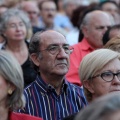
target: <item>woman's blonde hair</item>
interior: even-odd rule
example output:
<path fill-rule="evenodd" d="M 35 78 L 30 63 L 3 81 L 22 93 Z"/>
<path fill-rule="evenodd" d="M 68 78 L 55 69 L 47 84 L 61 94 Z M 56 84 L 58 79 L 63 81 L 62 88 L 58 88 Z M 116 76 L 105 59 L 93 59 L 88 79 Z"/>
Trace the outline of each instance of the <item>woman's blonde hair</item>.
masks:
<path fill-rule="evenodd" d="M 120 35 L 117 36 L 111 39 L 105 44 L 104 48 L 110 49 L 114 51 L 116 51 L 120 53 Z"/>

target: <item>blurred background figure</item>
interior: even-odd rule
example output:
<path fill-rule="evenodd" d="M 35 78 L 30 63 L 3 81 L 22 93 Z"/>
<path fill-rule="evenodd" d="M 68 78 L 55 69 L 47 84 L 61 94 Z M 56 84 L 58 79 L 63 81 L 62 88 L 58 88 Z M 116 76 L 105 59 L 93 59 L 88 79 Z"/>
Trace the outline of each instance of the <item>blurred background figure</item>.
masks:
<path fill-rule="evenodd" d="M 93 3 L 89 5 L 79 5 L 73 12 L 72 16 L 71 21 L 73 25 L 73 27 L 71 31 L 67 33 L 69 34 L 66 35 L 66 38 L 69 44 L 71 45 L 78 44 L 76 43 L 81 42 L 84 36 L 80 27 L 82 23 L 83 19 L 87 13 L 91 12 L 95 10 L 100 10 L 99 6 L 98 8 L 98 3 Z"/>
<path fill-rule="evenodd" d="M 111 93 L 107 95 L 103 96 L 98 99 L 94 101 L 85 108 L 79 112 L 75 119 L 73 120 L 120 120 L 120 92 L 114 92 L 116 93 Z"/>
<path fill-rule="evenodd" d="M 0 50 L 5 43 L 5 40 L 2 34 L 0 32 Z"/>
<path fill-rule="evenodd" d="M 25 11 L 28 15 L 32 26 L 33 33 L 37 33 L 35 32 L 43 30 L 42 28 L 42 24 L 40 20 L 40 13 L 37 3 L 37 1 L 29 0 L 31 1 L 25 1 L 21 2 L 21 9 Z"/>
<path fill-rule="evenodd" d="M 112 1 L 116 2 L 119 7 L 120 5 L 120 0 L 109 0 Z"/>
<path fill-rule="evenodd" d="M 83 85 L 85 95 L 88 102 L 90 102 L 101 96 L 102 96 L 111 92 L 120 91 L 120 54 L 117 52 L 113 51 L 109 49 L 98 49 L 100 50 L 96 50 L 90 53 L 84 57 L 80 65 L 79 71 L 79 75 L 82 83 Z"/>
<path fill-rule="evenodd" d="M 111 39 L 105 44 L 104 48 L 110 49 L 114 51 L 116 51 L 120 53 L 120 35 L 117 36 Z"/>
<path fill-rule="evenodd" d="M 84 12 L 87 8 L 87 6 L 80 6 L 76 8 L 73 12 L 71 19 L 71 21 L 73 25 L 73 29 L 69 31 L 71 32 L 68 32 L 68 35 L 67 33 L 66 38 L 69 44 L 72 45 L 77 44 L 79 40 L 78 41 L 79 37 L 79 33 L 80 23 L 79 25 L 80 21 L 81 18 L 80 18 L 83 13 L 83 10 Z"/>
<path fill-rule="evenodd" d="M 54 18 L 56 14 L 56 5 L 54 1 L 50 0 L 46 0 L 41 2 L 40 1 L 39 7 L 41 15 L 41 19 L 42 23 L 43 23 L 41 27 L 44 29 L 54 29 L 55 25 L 54 24 Z"/>
<path fill-rule="evenodd" d="M 89 53 L 95 50 L 96 49 L 103 47 L 103 44 L 102 39 L 104 34 L 108 28 L 109 27 L 113 25 L 113 21 L 112 21 L 110 16 L 105 12 L 98 10 L 93 10 L 95 11 L 88 12 L 84 17 L 81 24 L 81 29 L 84 36 L 82 40 L 82 41 L 77 44 L 73 45 L 74 50 L 72 54 L 70 56 L 70 68 L 66 76 L 68 80 L 69 81 L 77 85 L 81 86 L 80 77 L 79 79 L 78 72 L 79 66 L 84 56 L 85 56 Z"/>
<path fill-rule="evenodd" d="M 40 2 L 39 7 L 41 15 L 40 19 L 42 23 L 42 29 L 47 30 L 51 30 L 49 29 L 54 30 L 63 34 L 64 35 L 66 35 L 67 31 L 64 29 L 56 25 L 54 21 L 56 15 L 57 9 L 55 2 L 51 0 L 47 0 Z"/>
<path fill-rule="evenodd" d="M 8 9 L 5 5 L 0 5 L 0 15 Z"/>
<path fill-rule="evenodd" d="M 78 2 L 79 4 L 78 0 L 73 0 L 75 1 L 71 0 L 64 0 L 63 3 L 64 10 L 66 15 L 69 19 L 71 19 L 73 12 L 79 5 Z"/>
<path fill-rule="evenodd" d="M 115 24 L 120 24 L 120 10 L 119 12 L 120 9 L 116 2 L 114 1 L 104 1 L 106 2 L 102 2 L 98 5 L 102 8 L 100 9 L 111 14 L 113 17 L 115 21 Z"/>
<path fill-rule="evenodd" d="M 115 36 L 120 35 L 120 24 L 116 25 L 115 25 L 109 28 L 105 33 L 103 37 L 103 44 L 105 45 L 108 41 L 114 37 L 117 37 Z"/>
<path fill-rule="evenodd" d="M 58 12 L 55 18 L 55 25 L 60 27 L 64 29 L 65 30 L 67 31 L 65 32 L 70 32 L 68 31 L 72 30 L 73 26 L 70 20 L 72 16 L 73 12 L 78 6 L 80 4 L 77 4 L 77 0 L 72 1 L 74 0 L 58 0 L 57 4 L 58 8 Z"/>
<path fill-rule="evenodd" d="M 22 1 L 20 0 L 4 0 L 4 3 L 3 4 L 8 8 L 17 8 L 19 3 Z"/>
<path fill-rule="evenodd" d="M 4 1 L 0 1 L 0 17 L 2 14 L 3 13 L 8 9 L 4 4 Z M 0 50 L 1 48 L 5 42 L 4 38 L 1 33 L 0 31 Z"/>
<path fill-rule="evenodd" d="M 63 14 L 64 15 L 65 14 L 64 7 L 64 1 L 62 0 L 56 0 L 55 2 L 57 6 L 57 13 L 59 14 Z"/>
<path fill-rule="evenodd" d="M 31 64 L 30 63 L 28 50 L 29 44 L 27 41 L 27 34 L 30 27 L 29 26 L 31 25 L 29 19 L 25 13 L 23 11 L 16 9 L 13 8 L 8 10 L 1 15 L 0 22 L 0 29 L 1 33 L 4 38 L 6 42 L 2 47 L 2 51 L 3 50 L 7 51 L 13 54 L 16 59 L 17 59 L 21 66 L 23 70 L 24 78 L 24 85 L 26 86 L 32 82 L 35 78 L 36 74 L 34 70 L 31 68 Z"/>
<path fill-rule="evenodd" d="M 17 60 L 9 53 L 4 51 L 0 51 L 0 119 L 3 120 L 43 120 L 40 118 L 38 118 L 23 114 L 14 113 L 13 111 L 17 110 L 18 109 L 23 108 L 25 104 L 25 100 L 23 94 L 24 83 L 23 79 L 23 75 L 21 67 Z"/>

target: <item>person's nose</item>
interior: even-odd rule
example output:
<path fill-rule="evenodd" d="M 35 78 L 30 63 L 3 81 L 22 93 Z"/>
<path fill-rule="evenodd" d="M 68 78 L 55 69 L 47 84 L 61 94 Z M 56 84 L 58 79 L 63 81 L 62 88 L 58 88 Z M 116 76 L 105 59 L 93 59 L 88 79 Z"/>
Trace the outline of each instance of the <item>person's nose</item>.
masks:
<path fill-rule="evenodd" d="M 20 25 L 16 25 L 16 29 L 18 32 L 21 28 L 21 26 Z"/>
<path fill-rule="evenodd" d="M 59 48 L 59 53 L 57 55 L 58 58 L 66 58 L 70 55 L 69 54 L 68 55 L 62 47 Z"/>
<path fill-rule="evenodd" d="M 117 76 L 118 75 L 115 75 L 112 81 L 112 84 L 117 85 L 119 84 L 120 86 L 120 81 Z"/>

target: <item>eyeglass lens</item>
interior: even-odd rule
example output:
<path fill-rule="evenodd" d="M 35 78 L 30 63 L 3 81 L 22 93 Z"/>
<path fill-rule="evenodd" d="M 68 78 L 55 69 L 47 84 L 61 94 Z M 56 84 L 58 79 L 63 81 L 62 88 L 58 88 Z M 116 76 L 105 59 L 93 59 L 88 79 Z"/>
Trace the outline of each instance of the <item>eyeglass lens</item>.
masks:
<path fill-rule="evenodd" d="M 120 72 L 116 73 L 108 72 L 105 73 L 102 73 L 101 76 L 103 79 L 103 80 L 108 81 L 112 81 L 114 78 L 115 76 L 115 74 L 120 81 Z"/>

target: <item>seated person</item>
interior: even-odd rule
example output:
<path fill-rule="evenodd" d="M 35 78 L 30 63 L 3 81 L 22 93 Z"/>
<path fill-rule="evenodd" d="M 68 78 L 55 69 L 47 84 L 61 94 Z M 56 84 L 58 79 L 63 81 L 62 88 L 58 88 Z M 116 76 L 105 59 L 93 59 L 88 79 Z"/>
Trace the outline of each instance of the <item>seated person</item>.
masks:
<path fill-rule="evenodd" d="M 103 47 L 103 44 L 102 39 L 103 35 L 107 29 L 109 27 L 113 24 L 110 16 L 106 13 L 102 11 L 98 10 L 94 10 L 86 14 L 83 19 L 81 25 L 80 29 L 81 29 L 84 36 L 81 42 L 72 46 L 74 49 L 73 53 L 70 56 L 70 67 L 68 73 L 66 75 L 67 78 L 70 82 L 80 86 L 82 85 L 81 82 L 80 78 L 78 74 L 78 72 L 79 66 L 81 62 L 84 57 L 85 56 L 95 50 Z"/>
<path fill-rule="evenodd" d="M 43 32 L 38 32 L 34 34 L 30 42 L 29 53 L 30 51 L 30 57 L 33 63 L 34 67 L 38 73 L 34 82 L 30 85 L 24 89 L 24 94 L 27 100 L 26 105 L 23 109 L 19 110 L 19 112 L 24 113 L 43 118 L 45 120 L 62 120 L 63 118 L 78 112 L 84 107 L 85 107 L 87 103 L 83 91 L 83 89 L 78 86 L 72 84 L 72 83 L 68 82 L 65 76 L 68 71 L 69 67 L 69 57 L 74 48 L 70 47 L 65 38 L 61 33 L 52 30 L 48 30 Z"/>
<path fill-rule="evenodd" d="M 117 36 L 111 39 L 105 44 L 104 48 L 105 48 L 112 49 L 110 50 L 116 51 L 120 53 L 120 35 Z"/>
<path fill-rule="evenodd" d="M 33 82 L 36 76 L 36 72 L 31 68 L 31 61 L 29 59 L 29 51 L 28 53 L 29 44 L 26 40 L 29 31 L 29 19 L 26 14 L 22 11 L 18 9 L 12 8 L 8 10 L 1 15 L 0 30 L 1 33 L 3 38 L 4 38 L 5 42 L 1 49 L 8 52 L 12 53 L 16 59 L 17 59 L 21 66 L 23 71 L 24 79 L 24 85 L 25 87 L 29 85 L 32 81 Z"/>
<path fill-rule="evenodd" d="M 115 25 L 111 27 L 107 30 L 103 36 L 103 44 L 105 45 L 108 41 L 114 37 L 117 37 L 115 36 L 120 35 L 120 24 L 116 25 Z"/>
<path fill-rule="evenodd" d="M 90 102 L 99 97 L 103 95 L 107 94 L 111 92 L 118 91 L 120 91 L 120 54 L 109 49 L 98 49 L 100 50 L 95 50 L 95 51 L 90 53 L 84 57 L 80 65 L 79 72 L 80 78 L 83 85 L 84 90 L 86 97 L 88 101 L 89 102 Z"/>
<path fill-rule="evenodd" d="M 41 120 L 43 119 L 39 118 L 23 114 L 15 113 L 13 111 L 24 107 L 25 105 L 25 100 L 23 94 L 23 88 L 24 83 L 22 70 L 20 65 L 16 59 L 9 53 L 4 51 L 0 51 L 0 120 Z"/>
<path fill-rule="evenodd" d="M 111 93 L 107 94 L 109 95 L 105 95 L 94 101 L 80 112 L 78 114 L 74 120 L 120 120 L 120 92 L 115 92 Z"/>

